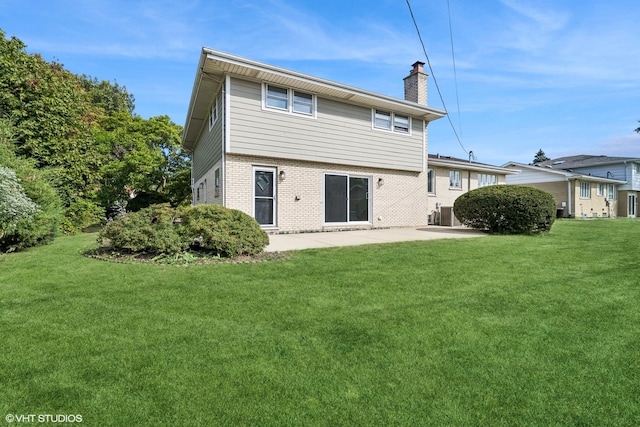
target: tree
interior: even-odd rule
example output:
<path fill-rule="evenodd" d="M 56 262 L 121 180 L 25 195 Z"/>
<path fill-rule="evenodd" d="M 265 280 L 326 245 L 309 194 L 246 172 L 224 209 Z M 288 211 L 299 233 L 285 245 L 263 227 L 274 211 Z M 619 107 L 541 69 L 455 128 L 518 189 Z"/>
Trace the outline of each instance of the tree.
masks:
<path fill-rule="evenodd" d="M 539 149 L 534 158 L 533 163 L 534 164 L 540 163 L 546 161 L 551 159 L 547 157 L 542 149 Z"/>
<path fill-rule="evenodd" d="M 640 133 L 640 127 L 639 127 L 635 129 L 635 132 Z M 640 124 L 640 121 L 638 121 L 639 122 Z"/>
<path fill-rule="evenodd" d="M 147 120 L 124 112 L 118 112 L 102 119 L 93 134 L 97 144 L 104 148 L 108 148 L 109 159 L 100 170 L 102 177 L 98 194 L 101 205 L 107 207 L 115 205 L 125 206 L 131 198 L 139 196 L 150 201 L 149 203 L 138 204 L 137 208 L 144 207 L 152 202 L 170 202 L 177 206 L 190 192 L 190 181 L 184 179 L 185 171 L 189 171 L 189 159 L 181 149 L 181 127 L 172 122 L 168 116 L 153 117 Z"/>

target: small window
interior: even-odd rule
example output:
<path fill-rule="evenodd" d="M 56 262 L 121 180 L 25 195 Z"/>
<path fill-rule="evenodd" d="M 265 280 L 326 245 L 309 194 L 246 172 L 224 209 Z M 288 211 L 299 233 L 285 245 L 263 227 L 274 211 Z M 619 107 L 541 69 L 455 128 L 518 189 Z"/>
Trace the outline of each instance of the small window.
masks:
<path fill-rule="evenodd" d="M 460 189 L 462 188 L 461 181 L 461 174 L 459 170 L 451 170 L 450 173 L 450 188 L 455 188 Z"/>
<path fill-rule="evenodd" d="M 432 169 L 428 169 L 427 174 L 427 181 L 428 179 L 427 190 L 428 194 L 435 194 L 435 177 L 434 170 Z"/>
<path fill-rule="evenodd" d="M 597 183 L 597 196 L 604 196 L 605 194 L 605 184 L 601 183 Z"/>
<path fill-rule="evenodd" d="M 214 181 L 215 197 L 219 197 L 220 195 L 220 188 L 221 184 L 220 179 L 220 168 L 216 168 L 214 173 L 214 177 L 215 177 Z"/>
<path fill-rule="evenodd" d="M 269 85 L 267 87 L 266 105 L 269 107 L 286 110 L 288 110 L 288 89 Z"/>
<path fill-rule="evenodd" d="M 373 127 L 377 129 L 387 130 L 392 132 L 408 134 L 410 133 L 411 121 L 410 117 L 396 114 L 391 112 L 379 110 L 373 110 Z"/>
<path fill-rule="evenodd" d="M 374 126 L 377 128 L 390 130 L 391 128 L 391 113 L 378 110 L 376 110 L 375 113 L 375 117 Z"/>
<path fill-rule="evenodd" d="M 591 186 L 589 182 L 581 182 L 580 185 L 580 198 L 589 199 L 591 198 Z"/>
<path fill-rule="evenodd" d="M 608 187 L 608 199 L 611 200 L 615 200 L 617 199 L 616 188 L 614 184 L 609 184 Z"/>
<path fill-rule="evenodd" d="M 209 130 L 210 132 L 217 121 L 219 116 L 219 98 L 216 98 L 213 103 L 211 109 L 211 111 L 209 117 Z"/>
<path fill-rule="evenodd" d="M 302 93 L 294 90 L 293 97 L 293 112 L 300 113 L 309 115 L 313 115 L 313 96 L 310 94 Z"/>
<path fill-rule="evenodd" d="M 394 131 L 404 133 L 409 133 L 409 117 L 405 116 L 394 115 Z"/>
<path fill-rule="evenodd" d="M 497 184 L 497 177 L 496 175 L 488 174 L 478 174 L 478 187 L 488 186 Z"/>

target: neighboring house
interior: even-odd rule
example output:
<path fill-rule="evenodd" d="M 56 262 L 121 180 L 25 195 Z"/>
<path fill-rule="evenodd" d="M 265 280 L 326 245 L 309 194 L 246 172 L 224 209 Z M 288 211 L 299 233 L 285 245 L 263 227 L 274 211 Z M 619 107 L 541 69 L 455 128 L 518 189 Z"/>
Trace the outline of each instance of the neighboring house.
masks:
<path fill-rule="evenodd" d="M 519 174 L 507 177 L 507 183 L 531 186 L 544 190 L 552 194 L 557 205 L 559 217 L 572 217 L 583 218 L 627 216 L 633 217 L 637 216 L 638 192 L 640 188 L 640 159 L 620 157 L 580 155 L 560 158 L 529 165 L 513 162 L 507 163 L 504 167 L 520 170 Z"/>
<path fill-rule="evenodd" d="M 429 224 L 453 226 L 460 224 L 453 212 L 453 204 L 459 196 L 471 190 L 488 185 L 506 184 L 506 175 L 517 174 L 517 171 L 487 164 L 446 156 L 428 154 L 428 187 L 427 192 L 428 196 Z"/>
<path fill-rule="evenodd" d="M 427 78 L 421 62 L 416 62 L 404 81 L 405 99 L 397 99 L 217 51 L 204 48 L 199 61 L 183 134 L 183 146 L 192 152 L 193 203 L 215 203 L 240 210 L 252 216 L 269 232 L 288 232 L 426 225 L 428 217 L 426 155 L 428 123 L 444 116 L 445 112 L 427 106 Z"/>

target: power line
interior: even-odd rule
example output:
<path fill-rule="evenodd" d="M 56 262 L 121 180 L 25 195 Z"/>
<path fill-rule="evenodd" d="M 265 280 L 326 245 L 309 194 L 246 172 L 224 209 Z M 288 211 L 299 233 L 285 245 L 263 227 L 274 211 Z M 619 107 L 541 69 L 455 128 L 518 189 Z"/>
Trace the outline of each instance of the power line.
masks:
<path fill-rule="evenodd" d="M 452 121 L 447 109 L 441 92 L 434 73 L 420 32 L 414 15 L 409 0 L 406 0 L 407 5 L 415 27 L 417 32 L 418 37 L 422 47 L 424 55 L 425 55 L 429 69 L 444 109 L 447 114 L 447 118 L 453 131 L 456 138 L 463 151 L 468 154 L 468 152 L 463 145 Z"/>
<path fill-rule="evenodd" d="M 449 26 L 450 38 L 451 50 L 453 67 L 455 88 L 457 106 L 458 120 L 459 120 L 458 129 L 461 137 L 462 135 L 461 117 L 460 110 L 459 93 L 458 89 L 457 72 L 454 47 L 452 26 L 451 17 L 450 6 L 450 2 L 451 1 L 447 0 L 447 5 Z"/>

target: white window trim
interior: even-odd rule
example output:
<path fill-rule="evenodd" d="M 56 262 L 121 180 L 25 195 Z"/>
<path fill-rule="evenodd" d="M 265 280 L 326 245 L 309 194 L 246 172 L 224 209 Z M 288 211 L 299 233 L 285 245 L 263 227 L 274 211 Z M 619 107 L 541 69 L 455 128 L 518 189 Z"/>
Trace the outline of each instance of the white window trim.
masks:
<path fill-rule="evenodd" d="M 349 206 L 347 201 L 347 222 L 326 222 L 326 214 L 323 210 L 323 225 L 328 226 L 338 226 L 355 225 L 372 224 L 373 212 L 372 194 L 373 176 L 366 175 L 352 174 L 340 172 L 324 172 L 322 179 L 322 184 L 323 206 L 326 206 L 325 196 L 326 192 L 325 186 L 326 182 L 326 176 L 329 175 L 343 176 L 347 177 L 347 187 L 348 187 L 350 178 L 364 178 L 368 179 L 368 217 L 367 221 L 349 221 Z M 349 193 L 349 187 L 347 189 L 347 196 Z"/>
<path fill-rule="evenodd" d="M 262 110 L 284 114 L 294 115 L 299 117 L 316 118 L 317 116 L 317 96 L 312 93 L 265 82 L 266 83 L 262 83 Z M 287 108 L 285 109 L 267 105 L 268 86 L 279 88 L 287 91 Z M 296 92 L 311 96 L 311 107 L 312 111 L 311 114 L 294 110 L 294 95 Z"/>
<path fill-rule="evenodd" d="M 449 170 L 449 182 L 450 180 L 449 187 L 451 189 L 458 190 L 462 190 L 462 176 L 461 171 L 456 169 L 457 170 Z M 455 186 L 451 184 L 451 173 L 453 172 L 457 172 L 459 179 L 457 180 L 459 184 L 459 186 Z"/>
<path fill-rule="evenodd" d="M 591 183 L 587 181 L 581 181 L 580 184 L 580 198 L 583 199 L 591 199 Z"/>
<path fill-rule="evenodd" d="M 208 123 L 209 123 L 209 131 L 211 131 L 219 119 L 220 113 L 219 108 L 220 101 L 219 96 L 216 96 L 216 97 L 213 103 L 210 111 Z"/>
<path fill-rule="evenodd" d="M 498 179 L 497 175 L 493 174 L 479 173 L 478 176 L 478 187 L 497 185 L 498 181 Z"/>
<path fill-rule="evenodd" d="M 372 108 L 371 117 L 371 121 L 372 129 L 377 131 L 388 132 L 394 133 L 394 134 L 410 136 L 412 135 L 412 117 L 404 114 L 396 114 L 395 112 L 382 109 Z M 376 112 L 382 113 L 389 114 L 390 118 L 390 127 L 382 127 L 376 126 Z M 408 127 L 407 132 L 396 130 L 396 126 L 395 119 L 396 115 L 408 119 Z"/>
<path fill-rule="evenodd" d="M 601 183 L 597 183 L 596 186 L 596 195 L 599 196 L 604 196 L 606 192 L 606 189 L 605 184 Z"/>
<path fill-rule="evenodd" d="M 431 168 L 427 168 L 427 194 L 431 195 L 435 195 L 436 193 L 436 180 L 435 169 Z M 429 191 L 429 175 L 430 173 L 432 177 L 431 182 L 432 191 Z"/>
<path fill-rule="evenodd" d="M 255 208 L 255 200 L 256 196 L 255 191 L 255 181 L 256 171 L 261 171 L 272 172 L 274 177 L 273 186 L 273 224 L 260 224 L 261 228 L 277 228 L 277 180 L 278 182 L 277 168 L 273 167 L 254 166 L 252 169 L 252 176 L 251 180 L 252 184 L 252 197 L 251 201 L 252 207 L 252 216 L 255 220 L 256 215 Z"/>

